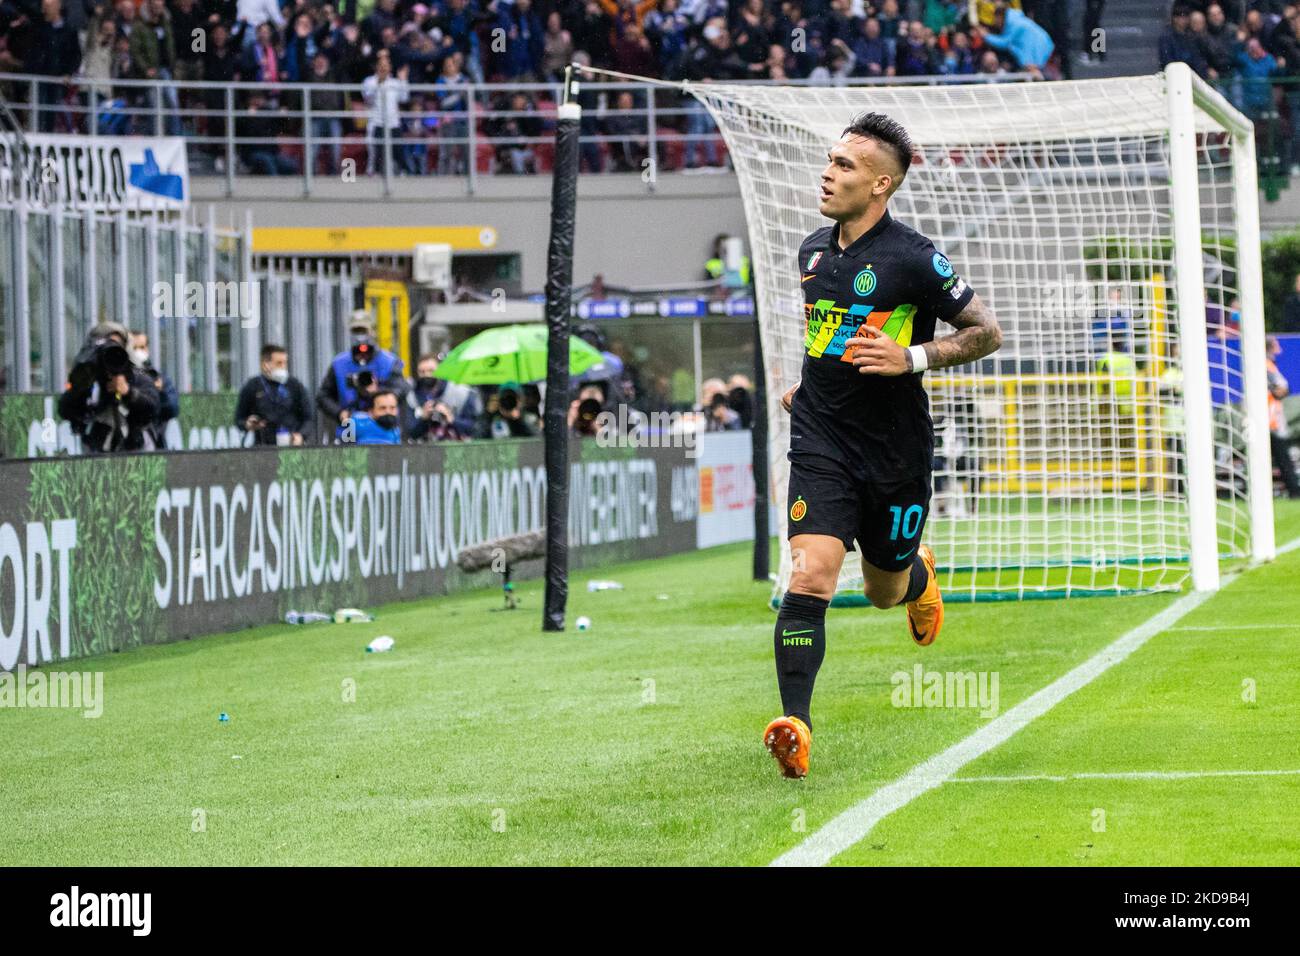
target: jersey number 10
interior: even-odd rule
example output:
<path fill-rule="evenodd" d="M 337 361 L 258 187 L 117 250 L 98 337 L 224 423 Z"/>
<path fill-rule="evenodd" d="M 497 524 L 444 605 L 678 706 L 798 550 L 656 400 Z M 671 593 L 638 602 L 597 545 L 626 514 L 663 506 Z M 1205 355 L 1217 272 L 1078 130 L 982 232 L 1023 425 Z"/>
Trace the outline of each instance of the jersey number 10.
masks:
<path fill-rule="evenodd" d="M 904 512 L 901 506 L 891 506 L 890 510 L 893 516 L 893 523 L 890 537 L 891 541 L 899 539 L 900 526 L 905 539 L 910 539 L 914 537 L 919 529 L 923 511 L 921 505 L 913 505 Z"/>

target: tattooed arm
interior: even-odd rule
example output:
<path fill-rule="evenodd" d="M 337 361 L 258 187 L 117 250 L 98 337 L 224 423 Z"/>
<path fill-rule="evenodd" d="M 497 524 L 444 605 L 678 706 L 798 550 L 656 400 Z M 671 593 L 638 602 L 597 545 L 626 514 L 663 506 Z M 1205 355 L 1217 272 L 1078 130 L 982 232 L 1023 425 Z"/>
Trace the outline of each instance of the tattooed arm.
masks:
<path fill-rule="evenodd" d="M 975 293 L 969 303 L 953 318 L 945 320 L 959 330 L 954 335 L 924 344 L 928 367 L 932 369 L 961 365 L 989 355 L 1000 347 L 1002 340 L 1001 330 L 991 311 Z M 847 340 L 845 348 L 854 355 L 852 363 L 860 373 L 895 376 L 914 373 L 912 353 L 875 328 L 864 326 L 861 335 Z M 792 397 L 793 390 L 785 398 Z"/>
<path fill-rule="evenodd" d="M 982 358 L 996 351 L 1002 343 L 1002 332 L 991 309 L 975 294 L 961 312 L 947 321 L 959 331 L 941 340 L 934 340 L 923 345 L 930 369 L 943 368 L 962 365 Z M 912 364 L 910 353 L 906 353 L 909 372 Z"/>

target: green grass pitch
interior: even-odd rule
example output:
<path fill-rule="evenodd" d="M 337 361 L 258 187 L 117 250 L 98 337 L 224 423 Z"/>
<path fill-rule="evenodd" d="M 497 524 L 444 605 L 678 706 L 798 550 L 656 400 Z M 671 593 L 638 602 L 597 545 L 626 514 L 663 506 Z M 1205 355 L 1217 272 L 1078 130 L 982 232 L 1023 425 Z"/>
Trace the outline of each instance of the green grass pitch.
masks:
<path fill-rule="evenodd" d="M 767 583 L 749 581 L 748 546 L 730 547 L 574 574 L 567 634 L 540 633 L 541 581 L 519 585 L 523 609 L 498 613 L 499 590 L 381 608 L 375 624 L 268 627 L 69 663 L 66 670 L 103 670 L 105 705 L 99 720 L 66 710 L 0 709 L 7 764 L 0 778 L 0 864 L 766 864 L 840 812 L 987 723 L 976 707 L 895 707 L 893 674 L 913 671 L 997 673 L 1002 713 L 1178 599 L 1174 596 L 952 605 L 938 645 L 914 648 L 899 610 L 835 609 L 828 616 L 828 652 L 814 698 L 812 775 L 800 783 L 780 778 L 759 740 L 766 721 L 778 713 Z M 852 865 L 1300 864 L 1299 775 L 1300 677 L 1300 549 L 1245 575 L 1026 728 L 885 819 L 833 862 Z M 1300 537 L 1300 506 L 1277 503 L 1278 544 Z M 365 654 L 365 644 L 378 633 L 397 639 L 392 653 Z M 622 592 L 587 593 L 592 576 L 622 581 Z M 579 614 L 593 618 L 591 632 L 572 630 Z"/>

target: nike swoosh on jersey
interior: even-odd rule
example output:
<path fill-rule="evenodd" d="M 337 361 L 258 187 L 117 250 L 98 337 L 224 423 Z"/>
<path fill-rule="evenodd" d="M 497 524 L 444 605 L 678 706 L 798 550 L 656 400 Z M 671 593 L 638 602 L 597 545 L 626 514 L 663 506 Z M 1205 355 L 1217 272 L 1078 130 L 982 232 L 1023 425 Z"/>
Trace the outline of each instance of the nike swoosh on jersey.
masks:
<path fill-rule="evenodd" d="M 904 553 L 895 555 L 895 560 L 899 561 L 903 560 L 912 554 L 916 549 L 914 548 Z"/>

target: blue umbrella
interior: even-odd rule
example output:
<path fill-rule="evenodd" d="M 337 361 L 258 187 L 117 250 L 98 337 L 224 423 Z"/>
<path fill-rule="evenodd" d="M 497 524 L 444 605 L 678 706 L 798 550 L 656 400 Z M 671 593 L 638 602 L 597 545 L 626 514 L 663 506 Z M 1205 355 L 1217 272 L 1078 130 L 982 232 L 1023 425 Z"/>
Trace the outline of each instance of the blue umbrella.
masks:
<path fill-rule="evenodd" d="M 602 361 L 588 369 L 577 377 L 578 383 L 608 381 L 622 374 L 624 367 L 623 361 L 614 353 L 607 351 L 602 351 Z"/>

